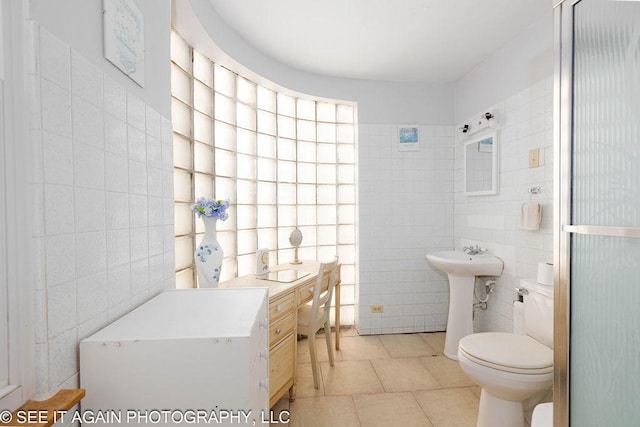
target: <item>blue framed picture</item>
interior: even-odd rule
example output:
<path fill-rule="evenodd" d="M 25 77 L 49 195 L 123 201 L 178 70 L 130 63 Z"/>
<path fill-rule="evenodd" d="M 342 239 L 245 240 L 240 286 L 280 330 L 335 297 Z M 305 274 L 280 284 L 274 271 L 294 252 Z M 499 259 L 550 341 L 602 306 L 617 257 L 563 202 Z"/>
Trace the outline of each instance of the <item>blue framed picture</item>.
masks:
<path fill-rule="evenodd" d="M 398 139 L 399 151 L 418 151 L 419 147 L 420 138 L 419 137 L 419 127 L 416 125 L 402 125 L 398 127 Z"/>

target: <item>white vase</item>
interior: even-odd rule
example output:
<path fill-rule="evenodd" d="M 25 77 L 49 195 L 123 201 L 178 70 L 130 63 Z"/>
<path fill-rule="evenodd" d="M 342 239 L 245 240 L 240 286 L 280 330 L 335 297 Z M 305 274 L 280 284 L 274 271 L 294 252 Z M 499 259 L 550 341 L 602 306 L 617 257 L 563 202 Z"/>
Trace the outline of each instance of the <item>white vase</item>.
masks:
<path fill-rule="evenodd" d="M 198 288 L 216 288 L 218 284 L 220 276 L 223 257 L 223 251 L 216 238 L 216 228 L 217 218 L 201 216 L 205 227 L 205 234 L 202 240 L 196 248 L 194 259 L 197 271 L 198 283 Z"/>

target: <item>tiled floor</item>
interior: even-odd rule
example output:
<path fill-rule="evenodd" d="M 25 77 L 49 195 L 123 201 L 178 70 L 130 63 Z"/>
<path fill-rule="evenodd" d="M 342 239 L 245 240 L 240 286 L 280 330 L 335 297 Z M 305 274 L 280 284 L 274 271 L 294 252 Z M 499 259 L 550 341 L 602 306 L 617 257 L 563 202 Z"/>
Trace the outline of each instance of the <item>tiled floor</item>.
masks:
<path fill-rule="evenodd" d="M 298 381 L 297 398 L 293 403 L 284 398 L 273 408 L 276 414 L 281 410 L 289 410 L 291 418 L 290 426 L 344 427 L 349 426 L 377 426 L 392 427 L 397 426 L 454 427 L 475 426 L 479 400 L 480 389 L 471 382 L 461 370 L 457 362 L 446 358 L 442 353 L 444 345 L 444 333 L 431 333 L 365 336 L 358 336 L 354 330 L 346 330 L 341 333 L 341 350 L 335 352 L 335 367 L 329 365 L 324 337 L 319 334 L 316 343 L 321 363 L 321 382 L 319 391 L 314 389 L 307 338 L 298 342 Z"/>

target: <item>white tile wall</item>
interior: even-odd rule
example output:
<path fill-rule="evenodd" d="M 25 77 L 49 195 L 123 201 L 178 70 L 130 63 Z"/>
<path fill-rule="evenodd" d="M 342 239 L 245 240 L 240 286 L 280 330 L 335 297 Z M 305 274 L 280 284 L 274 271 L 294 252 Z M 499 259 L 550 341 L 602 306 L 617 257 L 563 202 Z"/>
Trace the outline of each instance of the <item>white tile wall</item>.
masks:
<path fill-rule="evenodd" d="M 40 272 L 36 295 L 36 375 L 37 393 L 44 393 L 57 387 L 78 387 L 78 342 L 164 289 L 174 287 L 173 186 L 172 136 L 170 121 L 108 77 L 99 68 L 42 28 L 33 31 L 36 66 L 31 67 L 28 78 L 29 120 L 34 169 L 31 186 L 34 194 L 33 242 L 35 270 Z"/>
<path fill-rule="evenodd" d="M 93 64 L 77 53 L 72 51 L 71 54 L 71 73 L 72 93 L 78 96 L 82 99 L 102 109 L 104 97 L 103 84 L 103 74 L 98 67 Z M 100 134 L 95 136 L 103 137 Z"/>
<path fill-rule="evenodd" d="M 456 138 L 455 163 L 455 248 L 460 249 L 464 246 L 478 244 L 504 260 L 505 268 L 489 301 L 487 311 L 476 309 L 475 326 L 476 331 L 512 331 L 512 303 L 516 296 L 515 289 L 521 278 L 536 278 L 537 262 L 551 262 L 553 258 L 552 208 L 553 192 L 552 79 L 549 77 L 497 104 L 477 112 L 477 116 L 489 110 L 496 116 L 497 123 L 500 159 L 499 194 L 494 196 L 465 196 L 463 192 L 463 145 L 465 141 L 459 134 Z M 540 202 L 543 207 L 543 220 L 539 231 L 525 231 L 517 228 L 521 204 L 529 200 Z M 528 168 L 528 150 L 540 148 L 540 167 Z M 534 195 L 528 193 L 528 187 L 541 186 L 542 194 Z M 474 123 L 475 116 L 459 124 L 456 129 L 467 123 Z"/>
<path fill-rule="evenodd" d="M 102 106 L 96 106 L 78 96 L 74 95 L 72 99 L 73 104 L 72 115 L 73 126 L 72 127 L 74 142 L 79 142 L 99 149 L 104 151 L 104 125 L 103 110 Z"/>
<path fill-rule="evenodd" d="M 47 132 L 42 133 L 44 151 L 43 155 L 44 171 L 44 180 L 49 183 L 54 184 L 69 185 L 73 185 L 73 149 L 72 140 Z"/>
<path fill-rule="evenodd" d="M 44 130 L 63 137 L 70 138 L 72 134 L 71 103 L 71 95 L 68 89 L 58 86 L 54 83 L 43 78 L 39 81 L 40 94 L 40 98 L 33 100 L 41 105 L 41 125 Z"/>
<path fill-rule="evenodd" d="M 423 257 L 427 252 L 479 244 L 504 259 L 505 268 L 489 301 L 488 311 L 476 310 L 475 329 L 479 331 L 510 331 L 512 327 L 512 304 L 520 278 L 535 278 L 537 263 L 553 261 L 552 202 L 553 198 L 552 81 L 550 77 L 511 97 L 478 113 L 490 111 L 496 116 L 500 151 L 499 195 L 467 197 L 463 192 L 463 146 L 465 139 L 453 132 L 464 124 L 474 122 L 475 116 L 454 127 L 422 126 L 420 152 L 399 152 L 396 147 L 394 125 L 359 125 L 359 245 L 360 270 L 356 325 L 361 334 L 431 331 L 446 329 L 448 286 L 445 275 L 430 266 Z M 524 231 L 517 228 L 521 204 L 529 199 L 543 204 L 543 220 L 539 231 Z M 528 152 L 540 148 L 540 167 L 528 169 Z M 533 186 L 542 186 L 542 194 L 532 196 L 526 189 Z M 384 312 L 379 314 L 370 313 L 370 305 L 384 305 Z"/>
<path fill-rule="evenodd" d="M 128 154 L 128 136 L 126 122 L 110 114 L 106 113 L 104 115 L 105 147 L 107 152 L 126 157 Z M 105 84 L 105 91 L 110 90 L 111 86 Z M 105 112 L 107 108 L 107 102 L 105 98 Z"/>
<path fill-rule="evenodd" d="M 452 126 L 420 126 L 420 151 L 400 152 L 397 147 L 397 126 L 359 124 L 359 291 L 359 301 L 357 305 L 356 327 L 361 334 L 372 334 L 406 332 L 441 331 L 445 329 L 448 299 L 448 287 L 445 277 L 428 265 L 425 256 L 428 252 L 453 248 L 454 135 Z M 370 305 L 384 305 L 384 313 L 371 313 Z"/>
<path fill-rule="evenodd" d="M 77 343 L 82 339 L 174 283 L 172 131 L 170 121 L 108 77 L 100 69 L 42 28 L 34 32 L 37 64 L 27 80 L 34 169 L 33 186 L 35 204 L 43 207 L 33 217 L 34 259 L 41 264 L 43 286 L 37 293 L 36 357 L 38 394 L 62 385 L 77 386 Z M 511 304 L 519 277 L 535 277 L 536 262 L 552 260 L 551 210 L 552 191 L 551 78 L 488 108 L 500 122 L 500 192 L 497 196 L 467 197 L 462 193 L 462 142 L 453 133 L 458 126 L 421 126 L 420 151 L 403 153 L 397 150 L 396 125 L 359 125 L 359 265 L 356 326 L 361 334 L 434 331 L 446 328 L 448 287 L 445 276 L 426 263 L 426 253 L 477 243 L 505 259 L 505 270 L 490 301 L 488 310 L 476 312 L 476 330 L 511 330 Z M 530 198 L 542 202 L 546 212 L 540 232 L 520 231 L 516 226 L 520 204 Z M 542 166 L 528 170 L 528 149 L 541 148 Z M 526 190 L 531 185 L 542 185 L 543 194 L 531 197 Z M 384 313 L 370 313 L 370 305 L 384 305 Z"/>

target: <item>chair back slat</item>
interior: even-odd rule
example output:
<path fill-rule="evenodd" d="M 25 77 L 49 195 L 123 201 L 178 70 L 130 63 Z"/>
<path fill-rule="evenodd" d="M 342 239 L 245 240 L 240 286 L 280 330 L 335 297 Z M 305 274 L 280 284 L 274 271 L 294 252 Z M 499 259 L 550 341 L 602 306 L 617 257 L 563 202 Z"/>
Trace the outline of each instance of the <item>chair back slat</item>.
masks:
<path fill-rule="evenodd" d="M 330 262 L 320 264 L 319 270 L 314 289 L 314 295 L 312 305 L 312 318 L 317 318 L 318 310 L 322 306 L 327 314 L 330 307 L 334 287 L 335 289 L 337 267 L 338 263 L 338 258 L 337 256 Z M 326 291 L 322 292 L 322 286 L 324 279 L 328 274 L 328 285 Z"/>

